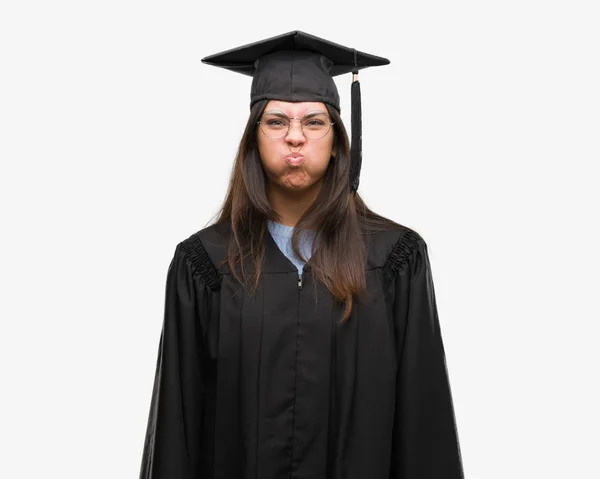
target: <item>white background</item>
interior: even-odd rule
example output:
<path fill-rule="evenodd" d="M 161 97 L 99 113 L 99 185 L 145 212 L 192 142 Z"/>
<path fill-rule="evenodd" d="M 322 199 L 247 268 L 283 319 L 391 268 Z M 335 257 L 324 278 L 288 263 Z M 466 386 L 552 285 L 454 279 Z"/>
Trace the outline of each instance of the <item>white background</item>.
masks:
<path fill-rule="evenodd" d="M 362 71 L 363 121 L 363 161 L 360 192 L 371 209 L 417 230 L 428 241 L 466 476 L 471 479 L 599 478 L 599 279 L 598 183 L 600 108 L 600 18 L 594 1 L 428 1 L 395 3 L 357 2 L 210 3 L 171 1 L 8 1 L 0 7 L 1 312 L 1 478 L 124 478 L 138 477 L 162 319 L 166 271 L 177 243 L 210 223 L 224 197 L 234 156 L 249 109 L 250 78 L 201 64 L 202 56 L 297 29 L 392 60 L 390 65 Z M 350 74 L 336 78 L 342 99 L 343 119 L 350 126 Z"/>

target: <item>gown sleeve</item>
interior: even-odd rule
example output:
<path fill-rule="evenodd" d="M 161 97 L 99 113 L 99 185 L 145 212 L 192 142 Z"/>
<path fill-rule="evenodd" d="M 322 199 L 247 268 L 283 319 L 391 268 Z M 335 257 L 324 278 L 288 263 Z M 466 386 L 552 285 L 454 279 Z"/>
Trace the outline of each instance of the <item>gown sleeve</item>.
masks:
<path fill-rule="evenodd" d="M 205 386 L 202 355 L 202 339 L 200 319 L 205 313 L 208 291 L 200 275 L 196 273 L 188 253 L 180 243 L 176 249 L 167 274 L 164 315 L 149 414 L 141 464 L 140 479 L 199 479 L 203 414 L 205 401 Z"/>
<path fill-rule="evenodd" d="M 392 479 L 463 479 L 464 475 L 453 403 L 439 321 L 432 275 L 426 243 L 421 236 L 412 230 L 398 240 L 392 255 L 396 278 L 394 312 L 397 329 L 398 366 L 396 384 L 396 409 L 393 430 L 392 463 Z"/>

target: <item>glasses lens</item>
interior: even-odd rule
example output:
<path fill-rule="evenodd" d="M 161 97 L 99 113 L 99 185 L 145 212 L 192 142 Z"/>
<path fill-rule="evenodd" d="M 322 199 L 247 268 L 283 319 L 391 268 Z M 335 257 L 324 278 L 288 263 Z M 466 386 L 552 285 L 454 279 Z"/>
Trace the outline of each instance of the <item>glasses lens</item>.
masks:
<path fill-rule="evenodd" d="M 269 114 L 265 114 L 262 118 L 260 123 L 263 133 L 267 136 L 271 138 L 281 138 L 286 135 L 289 127 L 289 120 L 286 119 L 279 115 Z"/>
<path fill-rule="evenodd" d="M 323 113 L 317 114 L 308 114 L 302 121 L 302 128 L 304 133 L 307 138 L 315 139 L 319 139 L 325 136 L 328 132 L 330 128 L 330 121 L 329 116 Z"/>

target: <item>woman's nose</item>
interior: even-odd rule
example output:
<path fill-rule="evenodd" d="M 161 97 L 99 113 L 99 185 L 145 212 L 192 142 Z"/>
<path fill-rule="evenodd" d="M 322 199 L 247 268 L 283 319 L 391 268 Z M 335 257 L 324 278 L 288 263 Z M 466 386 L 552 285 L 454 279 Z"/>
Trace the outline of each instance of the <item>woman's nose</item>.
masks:
<path fill-rule="evenodd" d="M 293 121 L 290 125 L 288 132 L 286 136 L 286 141 L 295 145 L 303 143 L 307 140 L 304 135 L 300 124 L 295 125 Z"/>

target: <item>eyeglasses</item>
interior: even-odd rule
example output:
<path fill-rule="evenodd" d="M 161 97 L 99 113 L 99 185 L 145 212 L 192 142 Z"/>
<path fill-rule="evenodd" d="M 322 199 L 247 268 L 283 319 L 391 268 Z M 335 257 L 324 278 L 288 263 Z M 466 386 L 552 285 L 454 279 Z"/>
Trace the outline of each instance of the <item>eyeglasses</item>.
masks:
<path fill-rule="evenodd" d="M 292 120 L 296 120 L 300 121 L 301 131 L 306 138 L 316 140 L 325 137 L 335 122 L 331 122 L 329 116 L 324 112 L 320 110 L 307 112 L 302 118 L 289 118 L 284 112 L 277 110 L 270 110 L 262 115 L 261 119 L 257 123 L 265 136 L 274 139 L 280 139 L 288 135 Z"/>

